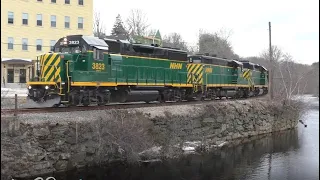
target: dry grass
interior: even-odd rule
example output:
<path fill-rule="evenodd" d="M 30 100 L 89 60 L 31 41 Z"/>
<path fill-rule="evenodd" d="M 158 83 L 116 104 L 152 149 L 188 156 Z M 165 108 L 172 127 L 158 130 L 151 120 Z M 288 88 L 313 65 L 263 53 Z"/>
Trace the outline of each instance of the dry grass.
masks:
<path fill-rule="evenodd" d="M 131 113 L 125 110 L 112 110 L 110 111 L 106 111 L 106 117 L 100 116 L 94 125 L 100 141 L 102 141 L 101 137 L 105 138 L 108 137 L 108 141 L 110 141 L 112 145 L 116 147 L 121 156 L 125 158 L 129 162 L 136 162 L 140 159 L 139 154 L 140 152 L 149 148 L 154 145 L 154 138 L 151 136 L 153 127 L 153 123 L 147 119 L 144 115 L 138 112 L 134 113 Z"/>

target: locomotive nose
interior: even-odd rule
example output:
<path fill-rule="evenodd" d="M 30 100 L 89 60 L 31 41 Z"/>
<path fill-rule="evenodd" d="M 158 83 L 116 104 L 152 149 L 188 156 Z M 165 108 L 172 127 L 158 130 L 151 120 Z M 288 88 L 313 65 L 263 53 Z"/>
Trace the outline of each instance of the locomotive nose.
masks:
<path fill-rule="evenodd" d="M 49 82 L 54 82 L 61 81 L 60 72 L 60 67 L 61 57 L 59 53 L 49 53 L 42 55 L 40 58 L 40 81 Z"/>
<path fill-rule="evenodd" d="M 45 85 L 33 84 L 28 86 L 28 90 L 27 103 L 30 107 L 52 107 L 56 105 L 56 104 L 60 104 L 60 98 L 55 92 L 54 86 L 49 84 Z"/>

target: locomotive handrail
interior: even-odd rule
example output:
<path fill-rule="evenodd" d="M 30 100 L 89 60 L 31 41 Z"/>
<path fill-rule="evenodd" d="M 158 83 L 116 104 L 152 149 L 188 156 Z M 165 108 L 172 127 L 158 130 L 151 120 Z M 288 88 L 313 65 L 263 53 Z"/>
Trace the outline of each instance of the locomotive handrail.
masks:
<path fill-rule="evenodd" d="M 78 54 L 75 61 L 78 62 L 78 61 L 80 54 Z"/>
<path fill-rule="evenodd" d="M 67 91 L 69 94 L 70 90 L 70 82 L 69 69 L 69 61 L 67 61 L 66 64 L 66 69 L 67 73 L 66 71 L 68 86 L 68 91 Z M 60 90 L 61 88 L 61 82 L 60 84 Z"/>

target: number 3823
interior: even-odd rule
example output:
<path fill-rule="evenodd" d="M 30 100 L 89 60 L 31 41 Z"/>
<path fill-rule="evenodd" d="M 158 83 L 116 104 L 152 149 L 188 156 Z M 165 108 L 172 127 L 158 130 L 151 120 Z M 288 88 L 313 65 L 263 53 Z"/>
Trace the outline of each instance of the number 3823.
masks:
<path fill-rule="evenodd" d="M 92 69 L 95 70 L 105 70 L 105 64 L 101 63 L 93 63 L 92 65 Z"/>

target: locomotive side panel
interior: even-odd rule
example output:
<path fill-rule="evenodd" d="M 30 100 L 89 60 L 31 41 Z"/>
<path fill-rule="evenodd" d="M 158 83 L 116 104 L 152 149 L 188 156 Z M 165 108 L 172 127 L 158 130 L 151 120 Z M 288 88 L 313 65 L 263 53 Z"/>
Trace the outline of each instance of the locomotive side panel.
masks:
<path fill-rule="evenodd" d="M 106 83 L 111 82 L 107 79 L 109 79 L 110 65 L 108 65 L 108 55 L 104 54 L 102 58 L 96 59 L 93 58 L 93 54 L 92 52 L 88 52 L 85 56 L 77 55 L 73 56 L 73 60 L 68 62 L 69 68 L 68 66 L 70 76 L 72 77 L 72 81 L 71 85 L 74 86 L 94 86 L 98 83 Z"/>
<path fill-rule="evenodd" d="M 252 72 L 252 76 L 253 84 L 256 85 L 261 85 L 261 72 L 256 70 L 253 70 Z"/>
<path fill-rule="evenodd" d="M 95 61 L 91 59 L 92 55 L 88 54 L 86 57 L 81 60 L 73 63 L 75 68 L 71 75 L 74 82 L 71 84 L 75 86 L 86 85 L 90 85 L 94 86 L 98 83 L 102 86 L 134 85 L 153 86 L 163 86 L 165 85 L 179 87 L 187 87 L 191 86 L 187 84 L 187 71 L 186 62 L 178 61 L 172 61 L 163 59 L 139 57 L 137 56 L 129 56 L 114 54 L 109 55 L 105 53 L 103 61 Z M 87 70 L 81 68 L 77 68 L 82 61 L 88 61 L 88 66 Z"/>
<path fill-rule="evenodd" d="M 207 87 L 216 87 L 231 86 L 229 85 L 235 83 L 235 81 L 232 67 L 213 65 L 206 65 L 206 70 L 204 71 L 208 73 L 205 74 L 206 83 Z"/>
<path fill-rule="evenodd" d="M 112 66 L 111 75 L 111 81 L 119 85 L 132 85 L 155 86 L 164 86 L 166 85 L 171 86 L 182 87 L 187 85 L 187 71 L 186 62 L 178 61 L 173 61 L 164 59 L 152 58 L 140 57 L 136 56 L 116 55 L 111 55 Z"/>

